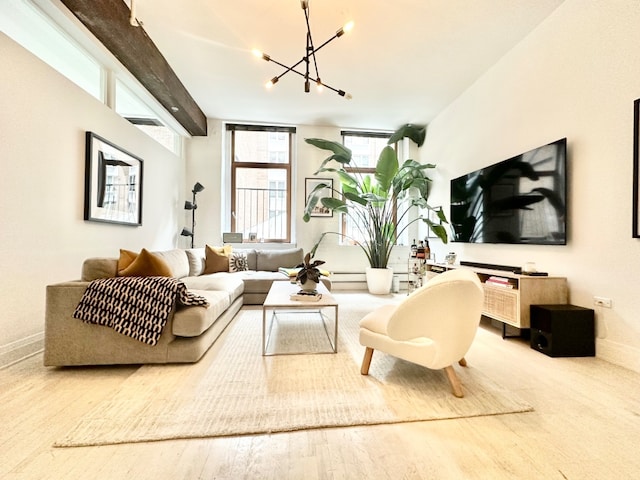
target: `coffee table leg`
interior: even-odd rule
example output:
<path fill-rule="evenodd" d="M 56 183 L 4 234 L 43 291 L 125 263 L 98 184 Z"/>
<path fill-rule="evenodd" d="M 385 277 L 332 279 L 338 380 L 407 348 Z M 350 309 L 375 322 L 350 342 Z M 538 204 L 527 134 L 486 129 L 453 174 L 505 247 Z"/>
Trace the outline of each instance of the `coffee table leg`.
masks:
<path fill-rule="evenodd" d="M 266 356 L 266 312 L 267 308 L 263 307 L 262 324 L 262 356 Z"/>

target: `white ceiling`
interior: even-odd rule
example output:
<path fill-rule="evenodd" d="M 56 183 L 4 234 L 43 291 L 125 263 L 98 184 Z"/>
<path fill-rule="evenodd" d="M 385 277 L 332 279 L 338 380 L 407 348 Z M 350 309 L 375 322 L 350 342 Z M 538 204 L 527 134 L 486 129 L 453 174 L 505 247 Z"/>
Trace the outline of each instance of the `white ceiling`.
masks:
<path fill-rule="evenodd" d="M 283 72 L 281 67 L 253 56 L 250 51 L 256 47 L 287 66 L 296 63 L 305 53 L 306 30 L 304 14 L 299 0 L 135 0 L 136 16 L 207 117 L 229 120 L 288 124 L 335 125 L 348 128 L 393 129 L 405 123 L 428 123 L 561 4 L 559 0 L 310 0 L 310 21 L 314 44 L 318 46 L 351 19 L 356 23 L 353 31 L 331 42 L 317 54 L 320 76 L 325 83 L 354 95 L 352 100 L 347 100 L 330 91 L 304 93 L 304 79 L 289 72 L 270 91 L 265 88 L 265 81 Z"/>

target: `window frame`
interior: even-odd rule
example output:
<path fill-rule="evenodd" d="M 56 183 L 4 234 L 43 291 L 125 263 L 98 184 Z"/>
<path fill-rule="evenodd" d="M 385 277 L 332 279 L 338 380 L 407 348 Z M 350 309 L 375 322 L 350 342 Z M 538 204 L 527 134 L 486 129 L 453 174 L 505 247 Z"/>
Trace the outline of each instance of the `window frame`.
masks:
<path fill-rule="evenodd" d="M 262 238 L 261 241 L 272 243 L 291 243 L 293 226 L 293 165 L 294 159 L 293 152 L 296 128 L 292 127 L 267 125 L 258 125 L 227 123 L 226 128 L 229 135 L 229 148 L 230 154 L 228 163 L 230 170 L 230 179 L 229 206 L 230 232 L 237 233 L 236 214 L 236 199 L 237 170 L 249 168 L 261 169 L 285 170 L 287 185 L 285 199 L 287 221 L 285 227 L 285 238 Z M 277 133 L 284 133 L 288 135 L 288 161 L 282 163 L 272 162 L 236 162 L 236 135 L 237 131 Z M 253 243 L 253 241 L 243 236 L 243 243 Z M 270 193 L 266 201 L 271 202 L 272 198 Z"/>
<path fill-rule="evenodd" d="M 345 138 L 349 136 L 353 137 L 372 138 L 379 138 L 388 139 L 392 137 L 392 132 L 383 132 L 361 131 L 343 130 L 341 132 L 342 142 L 345 147 Z M 352 241 L 348 239 L 353 238 L 352 231 L 348 231 L 347 216 L 345 213 L 341 213 L 340 218 L 340 243 L 344 245 L 351 245 Z M 345 166 L 344 169 L 347 173 L 359 175 L 375 175 L 375 166 L 371 167 L 357 167 Z M 394 221 L 397 226 L 397 205 L 394 205 Z M 393 147 L 398 155 L 399 144 L 397 141 L 393 146 Z M 379 156 L 379 151 L 378 155 L 375 159 L 376 163 Z M 361 232 L 360 229 L 358 232 L 360 237 Z M 345 200 L 344 194 L 341 199 Z M 398 237 L 395 242 L 398 243 Z"/>

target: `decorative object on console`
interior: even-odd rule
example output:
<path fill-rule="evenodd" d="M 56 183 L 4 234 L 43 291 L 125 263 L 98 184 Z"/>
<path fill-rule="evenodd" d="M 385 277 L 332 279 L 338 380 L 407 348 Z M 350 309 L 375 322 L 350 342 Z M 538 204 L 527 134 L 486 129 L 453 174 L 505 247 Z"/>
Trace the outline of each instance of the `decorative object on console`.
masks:
<path fill-rule="evenodd" d="M 86 135 L 84 220 L 136 226 L 142 225 L 142 202 L 143 160 L 139 158 L 92 132 L 87 131 Z"/>
<path fill-rule="evenodd" d="M 321 196 L 321 192 L 326 190 L 326 184 L 320 184 L 309 194 L 303 218 L 305 222 L 309 221 L 312 211 L 318 202 L 328 209 L 337 211 L 348 217 L 358 229 L 363 241 L 353 238 L 348 239 L 364 251 L 370 266 L 368 271 L 383 270 L 385 288 L 376 289 L 376 293 L 389 293 L 394 272 L 387 267 L 391 253 L 398 237 L 413 223 L 422 220 L 445 244 L 449 238 L 442 224 L 448 222 L 441 207 L 433 208 L 428 203 L 431 181 L 425 173 L 426 169 L 435 168 L 434 164 L 422 164 L 410 159 L 399 165 L 397 154 L 392 145 L 407 136 L 420 147 L 424 142 L 427 127 L 406 124 L 394 132 L 379 155 L 374 174 L 363 174 L 350 172 L 348 167 L 353 167 L 351 150 L 337 142 L 309 137 L 306 142 L 318 148 L 332 152 L 315 174 L 338 172 L 341 187 L 340 191 L 336 190 L 337 196 Z M 437 223 L 421 214 L 401 224 L 400 220 L 409 218 L 409 213 L 414 207 L 435 213 L 439 219 Z M 312 257 L 325 235 L 334 234 L 345 237 L 342 232 L 324 232 L 311 251 Z M 367 280 L 371 294 L 373 287 L 367 275 Z"/>
<path fill-rule="evenodd" d="M 456 253 L 454 252 L 449 252 L 445 257 L 445 261 L 448 265 L 452 265 L 454 264 L 457 257 Z"/>
<path fill-rule="evenodd" d="M 197 208 L 196 198 L 196 194 L 204 190 L 204 186 L 197 181 L 192 190 L 192 201 L 185 201 L 184 210 L 191 210 L 192 214 L 192 219 L 191 230 L 184 228 L 181 233 L 181 236 L 187 236 L 191 237 L 191 248 L 194 248 L 195 221 L 195 211 Z"/>
<path fill-rule="evenodd" d="M 320 92 L 324 86 L 325 87 L 335 92 L 339 95 L 348 99 L 352 99 L 351 95 L 342 90 L 334 88 L 321 81 L 316 58 L 316 53 L 333 40 L 340 37 L 353 28 L 353 22 L 351 21 L 337 31 L 335 35 L 323 43 L 319 47 L 315 47 L 313 42 L 309 19 L 309 0 L 301 0 L 301 6 L 304 12 L 307 28 L 305 54 L 299 61 L 291 66 L 287 66 L 275 60 L 268 55 L 256 49 L 252 50 L 254 55 L 267 61 L 271 61 L 285 69 L 285 71 L 267 82 L 266 87 L 270 88 L 289 72 L 293 72 L 304 78 L 304 91 L 308 93 L 310 90 L 310 82 L 313 81 Z M 305 63 L 305 72 L 303 73 L 295 69 L 303 62 Z M 312 61 L 315 72 L 315 79 L 310 74 L 310 64 Z"/>

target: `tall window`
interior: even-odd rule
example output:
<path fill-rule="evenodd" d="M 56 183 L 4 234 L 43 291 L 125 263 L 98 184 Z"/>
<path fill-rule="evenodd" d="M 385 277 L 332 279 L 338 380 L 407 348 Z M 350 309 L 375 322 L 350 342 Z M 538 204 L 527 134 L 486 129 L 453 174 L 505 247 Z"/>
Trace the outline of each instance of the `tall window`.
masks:
<path fill-rule="evenodd" d="M 231 158 L 231 232 L 243 233 L 244 241 L 291 242 L 291 149 L 295 128 L 228 124 L 226 129 L 230 132 Z"/>
<path fill-rule="evenodd" d="M 351 131 L 342 131 L 343 140 L 343 144 L 352 151 L 352 159 L 351 163 L 352 167 L 345 169 L 349 172 L 363 177 L 370 176 L 372 181 L 375 182 L 374 177 L 375 169 L 379 155 L 382 150 L 387 144 L 390 134 L 382 133 L 375 133 Z M 367 238 L 362 234 L 367 230 L 364 228 L 360 228 L 356 221 L 343 213 L 342 217 L 341 230 L 346 237 L 342 237 L 342 243 L 352 243 L 351 238 L 363 243 Z"/>
<path fill-rule="evenodd" d="M 181 155 L 181 135 L 187 135 L 181 125 L 146 91 L 129 78 L 130 74 L 113 66 L 111 61 L 91 47 L 91 42 L 82 43 L 72 34 L 76 27 L 71 26 L 72 22 L 61 21 L 53 18 L 39 4 L 44 3 L 31 0 L 0 0 L 0 30 L 84 90 L 99 100 L 107 103 L 107 91 L 113 88 L 115 101 L 111 108 L 177 155 Z M 126 79 L 127 85 L 121 80 L 111 81 L 116 75 Z M 108 76 L 108 71 L 116 74 Z"/>

